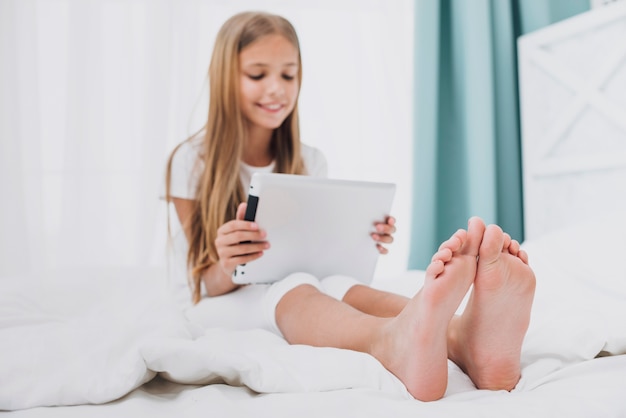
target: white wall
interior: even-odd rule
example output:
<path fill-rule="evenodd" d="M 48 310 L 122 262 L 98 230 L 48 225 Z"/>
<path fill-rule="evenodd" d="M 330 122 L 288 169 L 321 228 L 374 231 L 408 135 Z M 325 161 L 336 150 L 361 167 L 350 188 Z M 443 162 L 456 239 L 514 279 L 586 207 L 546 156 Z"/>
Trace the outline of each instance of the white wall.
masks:
<path fill-rule="evenodd" d="M 390 255 L 382 259 L 377 274 L 391 276 L 406 269 L 410 225 L 413 1 L 376 1 L 182 0 L 0 0 L 0 197 L 0 275 L 72 265 L 138 265 L 163 262 L 162 249 L 165 242 L 165 206 L 158 198 L 166 156 L 174 145 L 201 126 L 206 113 L 206 76 L 214 36 L 225 19 L 239 11 L 251 9 L 280 13 L 292 21 L 299 34 L 302 48 L 304 77 L 300 103 L 303 141 L 322 149 L 328 157 L 331 177 L 397 182 L 398 190 L 393 212 L 398 219 L 398 233 Z"/>

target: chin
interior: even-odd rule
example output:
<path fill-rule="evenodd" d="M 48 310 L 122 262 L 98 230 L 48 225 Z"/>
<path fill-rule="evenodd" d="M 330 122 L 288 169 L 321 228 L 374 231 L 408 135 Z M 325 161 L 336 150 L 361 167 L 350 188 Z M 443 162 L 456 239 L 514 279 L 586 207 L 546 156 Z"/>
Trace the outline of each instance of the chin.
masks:
<path fill-rule="evenodd" d="M 265 127 L 263 128 L 274 130 L 278 128 L 284 123 L 285 119 L 282 120 L 278 122 L 260 124 L 260 126 Z"/>

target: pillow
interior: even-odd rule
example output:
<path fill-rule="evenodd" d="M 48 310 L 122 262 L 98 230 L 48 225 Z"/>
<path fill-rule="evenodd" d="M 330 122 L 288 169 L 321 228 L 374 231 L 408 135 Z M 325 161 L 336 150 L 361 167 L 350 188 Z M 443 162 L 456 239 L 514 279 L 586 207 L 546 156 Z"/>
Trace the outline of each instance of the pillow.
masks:
<path fill-rule="evenodd" d="M 565 364 L 591 359 L 601 354 L 626 354 L 626 275 L 622 259 L 626 253 L 626 221 L 622 213 L 613 213 L 597 219 L 580 223 L 525 242 L 522 246 L 528 253 L 531 266 L 536 274 L 537 286 L 530 326 L 524 343 L 522 358 L 526 374 L 546 373 L 546 368 L 554 370 L 560 368 Z"/>

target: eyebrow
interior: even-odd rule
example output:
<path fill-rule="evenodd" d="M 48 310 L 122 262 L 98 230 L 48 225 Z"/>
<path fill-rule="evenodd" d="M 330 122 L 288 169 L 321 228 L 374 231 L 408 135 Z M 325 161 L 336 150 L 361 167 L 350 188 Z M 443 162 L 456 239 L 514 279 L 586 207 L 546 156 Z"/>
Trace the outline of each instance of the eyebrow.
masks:
<path fill-rule="evenodd" d="M 266 67 L 270 66 L 268 64 L 260 63 L 253 63 L 245 65 L 245 67 Z M 296 67 L 299 65 L 296 63 L 288 63 L 283 65 L 285 67 Z"/>

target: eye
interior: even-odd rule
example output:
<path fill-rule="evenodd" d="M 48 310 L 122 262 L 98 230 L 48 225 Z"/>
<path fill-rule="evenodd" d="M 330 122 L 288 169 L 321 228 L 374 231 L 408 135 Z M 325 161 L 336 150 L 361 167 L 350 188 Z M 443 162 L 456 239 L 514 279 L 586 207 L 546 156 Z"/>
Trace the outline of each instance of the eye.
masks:
<path fill-rule="evenodd" d="M 253 80 L 257 81 L 262 79 L 265 75 L 266 74 L 260 73 L 262 74 L 248 74 L 248 77 Z"/>
<path fill-rule="evenodd" d="M 295 79 L 295 76 L 287 74 L 283 74 L 282 76 L 284 80 L 290 81 Z"/>

